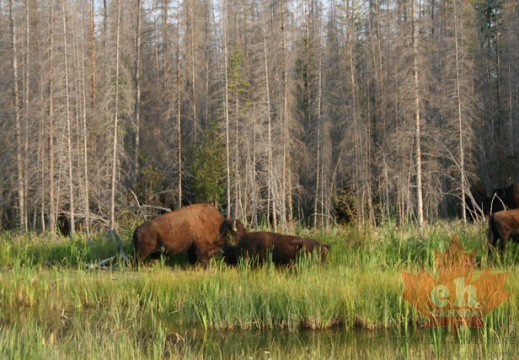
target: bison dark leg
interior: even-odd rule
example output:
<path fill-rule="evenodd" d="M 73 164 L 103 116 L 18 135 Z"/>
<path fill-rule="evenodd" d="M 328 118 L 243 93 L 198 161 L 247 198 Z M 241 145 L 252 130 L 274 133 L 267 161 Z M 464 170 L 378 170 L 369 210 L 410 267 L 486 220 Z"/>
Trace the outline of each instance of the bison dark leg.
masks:
<path fill-rule="evenodd" d="M 499 250 L 499 254 L 502 256 L 504 253 L 506 246 L 511 235 L 510 231 L 507 226 L 499 222 L 494 221 L 494 235 L 495 237 L 494 242 L 494 246 L 498 248 Z"/>
<path fill-rule="evenodd" d="M 491 215 L 489 222 L 489 232 L 488 236 L 489 240 L 489 253 L 496 251 L 501 255 L 504 253 L 504 249 L 508 240 L 510 236 L 503 228 L 501 224 Z"/>
<path fill-rule="evenodd" d="M 503 235 L 499 244 L 499 251 L 502 257 L 503 253 L 504 254 L 506 247 L 507 244 L 510 236 L 509 234 L 503 234 Z"/>
<path fill-rule="evenodd" d="M 194 265 L 197 262 L 198 258 L 196 248 L 194 244 L 188 248 L 187 253 L 190 264 Z"/>
<path fill-rule="evenodd" d="M 211 257 L 208 251 L 207 250 L 203 250 L 197 247 L 196 248 L 196 253 L 197 261 L 205 267 L 203 268 L 208 268 L 210 257 Z"/>
<path fill-rule="evenodd" d="M 493 225 L 492 220 L 490 220 L 488 234 L 488 256 L 490 257 L 495 247 L 496 243 L 496 237 L 495 230 Z"/>

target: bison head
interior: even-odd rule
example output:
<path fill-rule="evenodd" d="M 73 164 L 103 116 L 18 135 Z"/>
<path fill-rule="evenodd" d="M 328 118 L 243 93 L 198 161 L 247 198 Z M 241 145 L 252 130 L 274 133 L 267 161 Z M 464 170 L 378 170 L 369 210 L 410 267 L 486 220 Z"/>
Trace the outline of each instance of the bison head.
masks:
<path fill-rule="evenodd" d="M 310 239 L 306 238 L 308 239 L 303 239 L 302 238 L 303 242 L 297 245 L 298 251 L 306 251 L 313 254 L 322 261 L 326 260 L 326 258 L 330 250 L 330 245 L 322 243 L 314 239 Z"/>
<path fill-rule="evenodd" d="M 229 245 L 225 245 L 221 248 L 221 252 L 223 256 L 225 263 L 229 265 L 233 266 L 238 264 L 238 250 L 237 246 Z"/>
<path fill-rule="evenodd" d="M 325 260 L 327 256 L 329 251 L 330 251 L 330 245 L 328 244 L 322 244 L 321 247 L 321 253 L 320 251 L 321 258 L 323 261 Z"/>
<path fill-rule="evenodd" d="M 246 231 L 245 227 L 239 219 L 225 219 L 222 223 L 220 227 L 220 236 L 223 241 L 224 246 L 230 244 L 228 243 L 236 244 L 239 239 Z"/>

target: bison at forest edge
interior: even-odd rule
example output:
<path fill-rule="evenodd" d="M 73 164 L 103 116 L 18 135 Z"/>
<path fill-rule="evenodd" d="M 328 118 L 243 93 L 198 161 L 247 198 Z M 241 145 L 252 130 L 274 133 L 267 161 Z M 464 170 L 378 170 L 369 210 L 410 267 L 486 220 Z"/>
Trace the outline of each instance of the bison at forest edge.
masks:
<path fill-rule="evenodd" d="M 196 204 L 158 216 L 143 224 L 136 229 L 133 236 L 133 243 L 136 257 L 141 261 L 154 254 L 164 250 L 167 255 L 177 254 L 187 251 L 191 263 L 199 262 L 207 265 L 209 260 L 214 254 L 219 252 L 222 246 L 229 244 L 229 237 L 237 238 L 244 230 L 242 223 L 238 220 L 225 219 L 215 207 L 209 204 Z"/>
<path fill-rule="evenodd" d="M 499 251 L 502 255 L 511 236 L 519 234 L 519 208 L 506 211 L 499 211 L 491 215 L 489 219 L 488 242 L 489 240 L 489 255 L 493 248 L 496 248 L 499 240 Z"/>
<path fill-rule="evenodd" d="M 301 252 L 310 253 L 314 253 L 324 260 L 329 250 L 329 245 L 320 243 L 316 240 L 312 239 L 270 232 L 247 232 L 242 234 L 236 246 L 228 245 L 222 247 L 222 252 L 226 263 L 230 265 L 236 265 L 240 257 L 251 258 L 259 262 L 260 264 L 264 262 L 267 256 L 267 251 L 272 251 L 272 261 L 277 265 L 286 265 L 294 263 L 297 254 Z"/>
<path fill-rule="evenodd" d="M 519 184 L 512 184 L 505 188 L 501 188 L 493 190 L 490 199 L 491 204 L 490 205 L 492 212 L 496 212 L 504 209 L 503 204 L 509 209 L 514 209 L 519 208 Z"/>
<path fill-rule="evenodd" d="M 477 187 L 471 187 L 472 198 L 466 197 L 465 201 L 467 214 L 468 217 L 474 219 L 481 215 L 489 215 L 496 212 L 508 209 L 512 209 L 519 208 L 519 184 L 512 184 L 505 188 L 499 188 L 492 191 L 490 196 L 487 195 L 485 190 L 481 186 Z"/>

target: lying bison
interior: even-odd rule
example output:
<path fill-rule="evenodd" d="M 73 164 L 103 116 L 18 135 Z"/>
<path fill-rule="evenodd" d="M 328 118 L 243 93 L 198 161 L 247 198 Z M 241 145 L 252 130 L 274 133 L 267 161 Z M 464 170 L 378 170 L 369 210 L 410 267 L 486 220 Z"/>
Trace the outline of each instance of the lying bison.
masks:
<path fill-rule="evenodd" d="M 222 252 L 226 263 L 230 265 L 236 265 L 241 257 L 251 258 L 260 263 L 264 262 L 267 256 L 267 252 L 271 251 L 273 263 L 277 265 L 286 265 L 294 263 L 296 257 L 300 252 L 313 253 L 317 254 L 324 261 L 329 250 L 329 245 L 321 243 L 314 239 L 302 238 L 296 236 L 286 235 L 270 232 L 247 232 L 242 234 L 237 246 L 229 245 L 222 247 Z"/>
<path fill-rule="evenodd" d="M 489 240 L 489 254 L 492 250 L 492 249 L 497 247 L 499 240 L 499 251 L 502 255 L 511 236 L 519 234 L 519 208 L 506 211 L 499 211 L 491 215 L 489 219 L 488 242 Z"/>
<path fill-rule="evenodd" d="M 175 211 L 158 216 L 143 224 L 136 229 L 133 236 L 133 243 L 136 256 L 141 262 L 151 255 L 164 251 L 168 255 L 178 254 L 187 251 L 191 263 L 199 262 L 205 265 L 214 254 L 219 252 L 222 246 L 229 244 L 230 237 L 238 238 L 240 233 L 245 231 L 240 221 L 225 219 L 215 207 L 209 204 L 195 204 Z"/>

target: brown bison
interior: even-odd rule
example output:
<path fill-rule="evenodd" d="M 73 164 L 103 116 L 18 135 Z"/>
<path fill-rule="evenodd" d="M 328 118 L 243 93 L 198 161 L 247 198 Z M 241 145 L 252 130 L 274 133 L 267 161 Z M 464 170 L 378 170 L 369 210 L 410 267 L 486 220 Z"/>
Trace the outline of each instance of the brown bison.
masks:
<path fill-rule="evenodd" d="M 152 255 L 164 250 L 167 255 L 177 254 L 187 251 L 191 263 L 198 261 L 206 266 L 209 260 L 214 254 L 219 252 L 222 246 L 229 244 L 230 237 L 238 237 L 240 233 L 245 231 L 240 221 L 225 219 L 215 207 L 209 204 L 196 204 L 158 216 L 143 224 L 136 229 L 133 236 L 133 241 L 136 257 L 141 261 Z"/>
<path fill-rule="evenodd" d="M 489 240 L 489 254 L 492 250 L 492 249 L 497 247 L 499 239 L 499 251 L 502 255 L 511 236 L 519 234 L 519 209 L 511 209 L 513 210 L 499 211 L 491 215 L 489 219 L 488 242 Z"/>
<path fill-rule="evenodd" d="M 320 243 L 317 240 L 270 232 L 244 232 L 241 236 L 236 246 L 228 245 L 222 247 L 222 252 L 226 263 L 230 265 L 236 265 L 241 257 L 250 258 L 260 263 L 264 262 L 267 256 L 267 252 L 271 251 L 273 263 L 277 265 L 286 265 L 294 263 L 299 252 L 314 253 L 324 260 L 329 250 L 329 245 Z"/>

